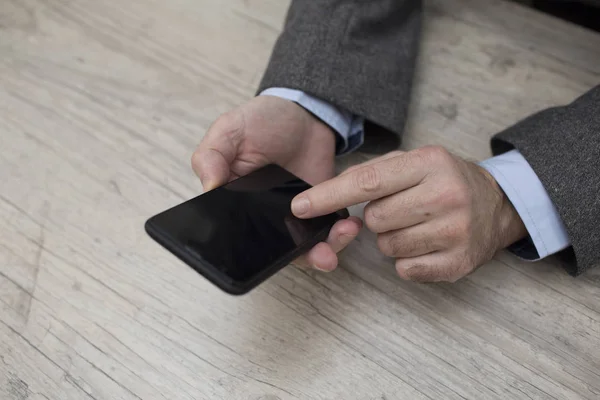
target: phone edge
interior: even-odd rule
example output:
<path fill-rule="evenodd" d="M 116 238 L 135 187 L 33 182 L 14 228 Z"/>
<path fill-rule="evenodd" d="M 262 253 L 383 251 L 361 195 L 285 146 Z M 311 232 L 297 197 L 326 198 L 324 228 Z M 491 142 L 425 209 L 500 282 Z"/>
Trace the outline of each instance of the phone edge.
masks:
<path fill-rule="evenodd" d="M 243 295 L 249 291 L 237 285 L 222 280 L 220 276 L 214 272 L 212 266 L 199 260 L 199 259 L 184 251 L 182 247 L 174 244 L 172 240 L 161 234 L 159 232 L 153 225 L 152 221 L 154 217 L 150 217 L 144 225 L 146 233 L 156 242 L 166 250 L 188 266 L 197 273 L 213 284 L 223 291 L 231 295 Z M 202 266 L 202 269 L 201 269 L 196 266 Z"/>
<path fill-rule="evenodd" d="M 222 279 L 220 275 L 214 271 L 212 265 L 204 263 L 192 255 L 184 251 L 182 247 L 174 244 L 172 240 L 161 234 L 153 225 L 152 221 L 156 216 L 149 218 L 144 225 L 146 233 L 157 243 L 181 261 L 185 263 L 197 273 L 203 277 L 223 291 L 231 295 L 240 296 L 248 293 L 273 275 L 287 266 L 300 256 L 304 254 L 316 245 L 326 239 L 330 230 L 335 223 L 340 220 L 346 218 L 349 214 L 346 208 L 337 212 L 339 216 L 332 225 L 327 227 L 322 230 L 311 240 L 304 243 L 293 251 L 276 261 L 254 278 L 243 284 L 239 284 L 234 281 L 228 282 Z M 199 269 L 197 266 L 203 266 Z"/>

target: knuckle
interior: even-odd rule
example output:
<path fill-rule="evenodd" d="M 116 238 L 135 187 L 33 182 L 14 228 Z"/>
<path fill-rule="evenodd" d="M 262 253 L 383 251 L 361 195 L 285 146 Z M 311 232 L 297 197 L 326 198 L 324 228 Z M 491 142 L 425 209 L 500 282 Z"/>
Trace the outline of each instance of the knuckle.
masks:
<path fill-rule="evenodd" d="M 395 255 L 394 245 L 393 245 L 391 240 L 390 235 L 378 235 L 377 242 L 378 247 L 383 254 L 389 257 L 394 257 Z"/>
<path fill-rule="evenodd" d="M 416 215 L 427 219 L 432 216 L 432 211 L 427 200 L 420 196 L 413 196 L 404 192 L 401 197 L 396 200 L 385 217 L 394 217 L 394 220 L 405 221 L 403 220 L 414 218 Z"/>
<path fill-rule="evenodd" d="M 450 162 L 454 159 L 453 158 L 451 154 L 447 149 L 442 146 L 436 145 L 438 146 L 432 146 L 429 150 L 431 155 L 434 160 L 437 160 L 441 162 Z"/>
<path fill-rule="evenodd" d="M 472 252 L 465 249 L 461 252 L 452 260 L 451 265 L 453 265 L 453 271 L 458 274 L 460 278 L 473 271 L 479 266 L 478 262 L 476 260 L 477 256 Z"/>
<path fill-rule="evenodd" d="M 233 114 L 235 113 L 232 111 L 230 111 L 220 115 L 214 122 L 211 128 L 214 130 L 221 131 L 225 131 L 230 129 L 228 128 L 232 125 L 234 117 Z"/>
<path fill-rule="evenodd" d="M 434 251 L 436 248 L 436 241 L 433 237 L 427 236 L 421 238 L 420 241 L 424 252 L 428 253 Z"/>
<path fill-rule="evenodd" d="M 454 283 L 463 278 L 476 268 L 474 267 L 467 267 L 459 262 L 455 262 L 450 264 L 447 275 L 446 280 L 451 283 Z"/>
<path fill-rule="evenodd" d="M 426 146 L 420 149 L 422 154 L 428 161 L 433 162 L 437 164 L 442 163 L 449 163 L 452 159 L 452 155 L 443 146 L 437 145 L 433 145 L 431 146 Z"/>
<path fill-rule="evenodd" d="M 448 258 L 447 260 L 442 260 L 439 264 L 423 263 L 412 263 L 408 260 L 399 259 L 396 263 L 396 270 L 398 275 L 403 279 L 416 282 L 447 282 L 454 283 L 465 276 L 465 270 L 459 260 L 457 259 Z"/>
<path fill-rule="evenodd" d="M 380 173 L 375 167 L 371 166 L 366 166 L 357 171 L 356 174 L 355 183 L 357 188 L 365 192 L 375 192 L 379 190 L 382 186 Z"/>
<path fill-rule="evenodd" d="M 356 171 L 359 167 L 358 165 L 354 165 L 347 168 L 347 169 L 342 172 L 342 176 L 343 175 Z"/>
<path fill-rule="evenodd" d="M 416 265 L 407 269 L 405 272 L 406 277 L 410 280 L 413 281 L 419 280 L 422 277 L 425 266 L 423 265 Z"/>
<path fill-rule="evenodd" d="M 465 249 L 454 261 L 455 268 L 458 269 L 471 269 L 475 267 L 474 257 L 473 256 L 470 252 Z"/>
<path fill-rule="evenodd" d="M 459 206 L 465 206 L 471 204 L 471 192 L 469 187 L 465 184 L 458 184 L 455 190 L 452 194 L 452 196 L 450 200 L 454 205 Z"/>
<path fill-rule="evenodd" d="M 405 235 L 401 232 L 396 232 L 388 236 L 387 242 L 388 240 L 388 245 L 387 245 L 392 256 L 400 256 L 408 253 L 412 251 L 413 246 L 411 245 L 409 241 L 405 240 Z"/>
<path fill-rule="evenodd" d="M 443 281 L 453 283 L 457 281 L 464 276 L 463 272 L 463 264 L 459 261 L 461 260 L 454 257 L 448 257 L 444 262 L 444 276 L 440 279 Z"/>
<path fill-rule="evenodd" d="M 483 249 L 477 252 L 473 251 L 470 251 L 467 265 L 469 272 L 473 271 L 477 269 L 487 262 L 493 259 L 495 252 Z"/>
<path fill-rule="evenodd" d="M 450 283 L 454 283 L 461 279 L 462 277 L 464 277 L 457 273 L 451 273 L 447 275 L 447 277 L 443 280 Z"/>
<path fill-rule="evenodd" d="M 458 224 L 457 228 L 458 232 L 457 233 L 457 237 L 462 238 L 469 238 L 472 236 L 473 230 L 473 220 L 470 218 L 466 218 L 462 221 L 463 222 Z"/>
<path fill-rule="evenodd" d="M 383 235 L 378 235 L 377 240 L 377 245 L 380 251 L 386 256 L 390 257 L 392 256 L 390 251 L 388 247 L 389 243 L 388 239 Z"/>
<path fill-rule="evenodd" d="M 202 155 L 200 150 L 196 149 L 192 155 L 191 158 L 191 163 L 193 170 L 199 173 L 201 168 L 202 162 Z"/>
<path fill-rule="evenodd" d="M 444 190 L 441 190 L 437 195 L 434 201 L 439 204 L 444 206 L 453 207 L 463 207 L 468 206 L 471 202 L 471 194 L 468 187 L 466 185 L 458 184 L 452 184 Z"/>
<path fill-rule="evenodd" d="M 406 168 L 410 160 L 410 157 L 406 157 L 404 152 L 398 151 L 391 159 L 391 164 L 390 164 L 394 170 L 394 171 L 399 172 L 404 171 Z"/>
<path fill-rule="evenodd" d="M 406 272 L 408 271 L 412 268 L 413 268 L 417 267 L 409 264 L 408 264 L 406 260 L 404 260 L 400 259 L 396 261 L 395 266 L 396 272 L 399 277 L 405 280 L 410 280 L 410 275 Z"/>
<path fill-rule="evenodd" d="M 414 251 L 416 247 L 416 243 L 412 241 L 406 239 L 404 234 L 402 231 L 398 231 L 390 234 L 380 235 L 378 238 L 378 246 L 384 255 L 391 257 L 400 257 L 409 254 Z"/>
<path fill-rule="evenodd" d="M 447 241 L 452 241 L 459 236 L 460 236 L 460 229 L 459 224 L 455 223 L 449 222 L 440 227 L 438 232 L 439 232 L 440 237 Z"/>
<path fill-rule="evenodd" d="M 234 137 L 243 132 L 245 125 L 245 121 L 243 112 L 238 108 L 220 115 L 209 129 L 212 134 L 217 134 L 226 135 Z"/>
<path fill-rule="evenodd" d="M 440 228 L 440 236 L 445 240 L 453 242 L 460 239 L 469 238 L 471 231 L 471 219 L 465 218 L 455 222 L 450 222 L 446 224 Z"/>
<path fill-rule="evenodd" d="M 420 165 L 426 165 L 430 162 L 429 158 L 427 148 L 417 148 L 407 153 L 407 157 L 397 157 L 397 168 L 402 168 L 402 164 L 406 159 L 410 159 Z"/>
<path fill-rule="evenodd" d="M 439 270 L 434 266 L 421 266 L 420 268 L 415 270 L 411 275 L 411 279 L 416 282 L 435 282 L 439 281 Z"/>
<path fill-rule="evenodd" d="M 383 211 L 381 207 L 370 202 L 365 208 L 364 215 L 365 224 L 369 230 L 376 233 L 380 230 L 382 226 L 382 222 L 386 218 Z"/>
<path fill-rule="evenodd" d="M 437 272 L 435 267 L 433 266 L 422 263 L 417 263 L 404 266 L 402 263 L 398 264 L 397 262 L 396 269 L 397 273 L 402 279 L 415 282 L 429 282 L 437 280 Z"/>

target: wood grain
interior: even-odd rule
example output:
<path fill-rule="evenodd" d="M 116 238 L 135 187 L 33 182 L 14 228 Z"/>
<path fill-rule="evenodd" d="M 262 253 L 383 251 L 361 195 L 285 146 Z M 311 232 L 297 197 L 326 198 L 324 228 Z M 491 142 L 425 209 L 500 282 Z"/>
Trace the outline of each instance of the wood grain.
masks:
<path fill-rule="evenodd" d="M 287 268 L 252 293 L 241 298 L 224 295 L 150 240 L 142 230 L 146 217 L 197 194 L 201 189 L 188 164 L 192 151 L 214 118 L 252 96 L 284 18 L 287 2 L 272 0 L 126 0 L 3 0 L 0 15 L 0 398 L 9 400 L 44 399 L 595 399 L 600 398 L 600 273 L 594 270 L 575 280 L 565 274 L 556 259 L 529 265 L 504 252 L 471 276 L 455 284 L 418 285 L 397 279 L 391 262 L 377 253 L 374 238 L 366 232 L 343 256 L 342 268 L 329 275 Z M 435 0 L 427 2 L 425 29 L 405 148 L 438 143 L 467 158 L 482 159 L 488 156 L 490 135 L 538 109 L 568 102 L 600 81 L 600 35 L 504 1 Z M 365 158 L 358 155 L 341 160 L 341 167 Z"/>

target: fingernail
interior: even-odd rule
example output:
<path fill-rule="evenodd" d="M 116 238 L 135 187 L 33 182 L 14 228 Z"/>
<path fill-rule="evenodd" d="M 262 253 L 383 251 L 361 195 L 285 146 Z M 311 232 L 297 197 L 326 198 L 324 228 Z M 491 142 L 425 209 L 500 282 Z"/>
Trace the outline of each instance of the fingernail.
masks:
<path fill-rule="evenodd" d="M 291 206 L 292 211 L 296 216 L 300 216 L 306 214 L 309 210 L 310 206 L 310 202 L 309 201 L 306 197 L 302 196 L 303 197 L 298 197 L 293 200 Z"/>
<path fill-rule="evenodd" d="M 203 184 L 204 191 L 209 191 L 214 189 L 215 188 L 215 184 L 211 180 L 207 179 L 201 179 L 201 181 Z"/>
<path fill-rule="evenodd" d="M 357 235 L 351 234 L 341 234 L 339 238 L 340 243 L 345 246 L 346 245 L 350 243 Z"/>
<path fill-rule="evenodd" d="M 323 269 L 314 264 L 311 265 L 312 268 L 322 272 L 330 272 L 329 270 Z"/>

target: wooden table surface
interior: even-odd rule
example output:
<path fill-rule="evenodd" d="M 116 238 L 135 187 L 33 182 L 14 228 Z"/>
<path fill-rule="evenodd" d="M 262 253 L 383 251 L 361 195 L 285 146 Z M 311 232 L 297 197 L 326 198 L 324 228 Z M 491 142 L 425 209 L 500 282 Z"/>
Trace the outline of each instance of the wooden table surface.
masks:
<path fill-rule="evenodd" d="M 0 7 L 0 399 L 87 399 L 600 399 L 600 271 L 591 271 L 576 280 L 568 276 L 554 259 L 530 265 L 504 253 L 459 283 L 424 285 L 401 281 L 394 273 L 393 262 L 378 254 L 373 236 L 365 232 L 343 256 L 341 268 L 329 275 L 286 268 L 248 296 L 226 296 L 149 239 L 142 228 L 146 217 L 200 193 L 201 187 L 190 167 L 190 155 L 213 119 L 253 96 L 289 3 L 277 0 L 3 0 Z M 488 140 L 493 133 L 544 107 L 565 103 L 600 82 L 600 35 L 507 2 L 475 0 L 429 0 L 419 69 L 404 149 L 436 143 L 472 160 L 489 157 Z"/>

